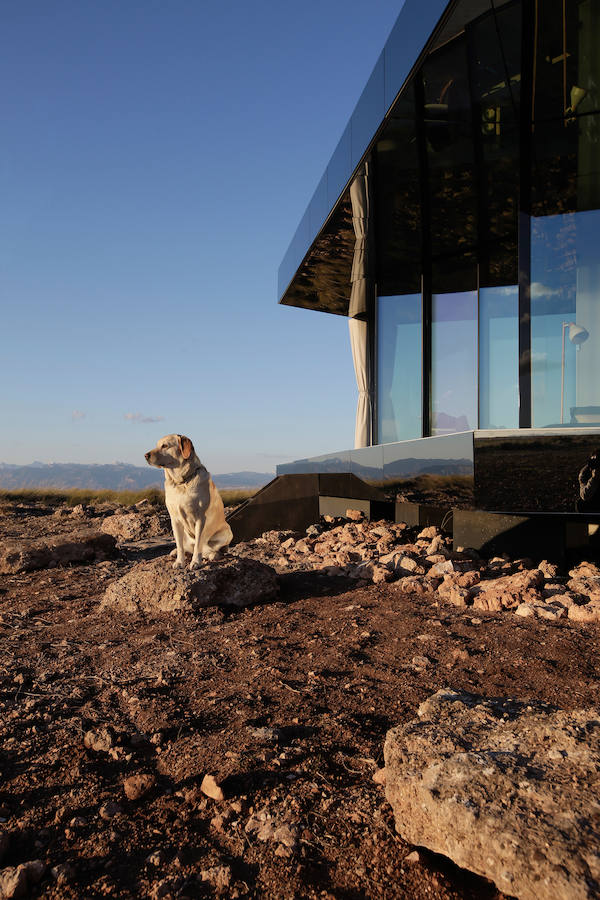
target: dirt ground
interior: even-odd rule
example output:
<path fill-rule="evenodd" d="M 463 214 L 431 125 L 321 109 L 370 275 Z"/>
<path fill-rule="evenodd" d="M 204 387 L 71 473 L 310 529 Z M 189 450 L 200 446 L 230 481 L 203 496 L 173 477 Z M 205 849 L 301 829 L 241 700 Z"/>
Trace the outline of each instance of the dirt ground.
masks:
<path fill-rule="evenodd" d="M 404 861 L 413 849 L 398 836 L 384 790 L 371 776 L 383 763 L 383 742 L 388 728 L 415 718 L 419 703 L 444 686 L 490 697 L 536 698 L 566 708 L 600 704 L 599 627 L 562 620 L 554 622 L 436 605 L 436 597 L 401 595 L 393 583 L 358 587 L 348 579 L 301 571 L 282 574 L 279 601 L 229 613 L 213 607 L 187 619 L 164 616 L 150 621 L 98 610 L 105 586 L 141 559 L 166 550 L 129 545 L 113 561 L 2 577 L 0 581 L 0 829 L 9 832 L 9 845 L 0 868 L 40 859 L 47 869 L 30 896 L 53 898 L 135 897 L 388 898 L 497 900 L 503 896 L 489 883 L 422 849 L 416 861 Z M 0 539 L 33 537 L 74 527 L 70 516 L 39 505 L 16 504 L 0 510 Z M 151 775 L 149 790 L 136 800 L 125 796 L 124 780 L 139 773 Z M 199 789 L 205 774 L 212 774 L 226 797 L 211 800 Z"/>

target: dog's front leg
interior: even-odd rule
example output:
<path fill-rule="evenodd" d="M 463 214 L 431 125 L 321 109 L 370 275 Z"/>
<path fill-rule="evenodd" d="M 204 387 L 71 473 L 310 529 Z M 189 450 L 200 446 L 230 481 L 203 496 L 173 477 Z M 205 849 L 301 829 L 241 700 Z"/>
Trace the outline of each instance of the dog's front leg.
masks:
<path fill-rule="evenodd" d="M 172 518 L 172 527 L 176 545 L 176 560 L 172 567 L 175 569 L 185 567 L 184 536 L 184 531 L 182 523 Z"/>
<path fill-rule="evenodd" d="M 195 522 L 194 535 L 194 546 L 193 553 L 190 565 L 190 569 L 194 569 L 200 567 L 200 556 L 201 538 L 205 523 L 205 516 L 200 515 Z"/>

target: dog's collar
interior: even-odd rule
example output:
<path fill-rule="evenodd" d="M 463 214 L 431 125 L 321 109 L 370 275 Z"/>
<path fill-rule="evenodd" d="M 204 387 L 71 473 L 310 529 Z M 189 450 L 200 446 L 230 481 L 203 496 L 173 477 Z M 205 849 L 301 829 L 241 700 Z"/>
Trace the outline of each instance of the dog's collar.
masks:
<path fill-rule="evenodd" d="M 191 470 L 191 472 L 181 477 L 176 478 L 171 472 L 169 476 L 173 483 L 178 485 L 185 484 L 192 480 L 200 472 L 202 465 L 200 464 Z M 169 469 L 164 471 L 170 471 Z"/>

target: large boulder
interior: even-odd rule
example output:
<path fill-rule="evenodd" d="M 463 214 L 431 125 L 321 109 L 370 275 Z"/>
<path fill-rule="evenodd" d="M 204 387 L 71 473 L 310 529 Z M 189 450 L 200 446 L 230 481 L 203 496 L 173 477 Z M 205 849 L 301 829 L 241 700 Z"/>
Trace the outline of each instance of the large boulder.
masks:
<path fill-rule="evenodd" d="M 116 541 L 113 536 L 98 531 L 87 529 L 81 529 L 74 532 L 40 539 L 4 542 L 0 548 L 0 574 L 12 574 L 52 567 L 101 561 L 111 557 L 115 554 Z"/>
<path fill-rule="evenodd" d="M 596 709 L 556 710 L 540 703 L 525 704 L 505 699 L 489 700 L 444 688 L 420 705 L 417 720 L 388 731 L 385 743 L 386 795 L 394 810 L 397 831 L 408 841 L 449 857 L 456 863 L 494 881 L 501 891 L 525 900 L 573 900 L 600 896 L 600 711 Z"/>
<path fill-rule="evenodd" d="M 119 541 L 138 541 L 152 537 L 163 536 L 171 532 L 167 516 L 154 513 L 144 514 L 135 511 L 122 513 L 116 513 L 105 518 L 100 527 L 102 532 L 112 535 Z"/>
<path fill-rule="evenodd" d="M 269 566 L 254 560 L 233 556 L 227 556 L 204 564 L 198 569 L 174 569 L 172 557 L 164 556 L 148 562 L 142 562 L 132 567 L 126 575 L 111 584 L 105 592 L 102 605 L 129 612 L 155 613 L 160 612 L 191 613 L 200 608 L 214 605 L 242 607 L 258 602 L 274 600 L 278 595 L 279 584 L 276 572 Z"/>

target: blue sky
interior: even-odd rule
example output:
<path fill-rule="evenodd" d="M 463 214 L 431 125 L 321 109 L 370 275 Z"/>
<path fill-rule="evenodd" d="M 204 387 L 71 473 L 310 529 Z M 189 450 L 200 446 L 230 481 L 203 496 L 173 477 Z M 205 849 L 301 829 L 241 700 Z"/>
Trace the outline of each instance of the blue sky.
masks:
<path fill-rule="evenodd" d="M 5 0 L 0 6 L 0 90 L 3 136 L 0 146 L 0 295 L 2 314 L 0 389 L 4 438 L 0 461 L 110 462 L 120 460 L 144 465 L 143 454 L 164 432 L 188 433 L 204 463 L 215 473 L 241 469 L 272 470 L 277 462 L 352 446 L 356 393 L 345 318 L 277 306 L 276 280 L 278 265 L 399 12 L 401 1 L 377 0 L 367 5 L 333 0 L 209 3 L 198 0 Z"/>

